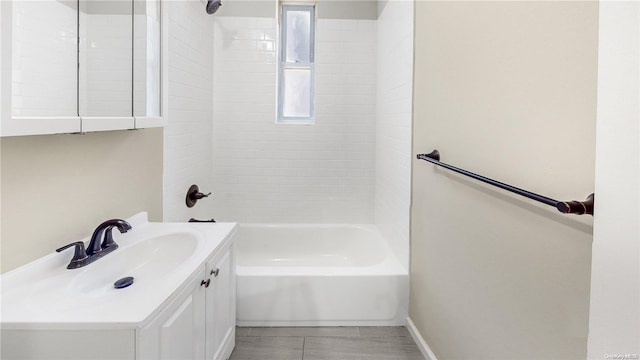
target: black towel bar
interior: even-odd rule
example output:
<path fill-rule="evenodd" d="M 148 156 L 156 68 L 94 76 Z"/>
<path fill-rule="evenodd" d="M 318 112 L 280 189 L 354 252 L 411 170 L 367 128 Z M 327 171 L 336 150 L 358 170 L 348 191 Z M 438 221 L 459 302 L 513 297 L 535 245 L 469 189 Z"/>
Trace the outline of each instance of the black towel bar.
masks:
<path fill-rule="evenodd" d="M 437 150 L 433 150 L 430 154 L 418 154 L 417 159 L 424 160 L 483 182 L 537 201 L 554 207 L 562 213 L 568 213 L 581 215 L 586 214 L 593 215 L 594 207 L 594 193 L 590 194 L 585 201 L 559 201 L 531 192 L 485 177 L 447 164 L 440 161 L 440 155 Z"/>

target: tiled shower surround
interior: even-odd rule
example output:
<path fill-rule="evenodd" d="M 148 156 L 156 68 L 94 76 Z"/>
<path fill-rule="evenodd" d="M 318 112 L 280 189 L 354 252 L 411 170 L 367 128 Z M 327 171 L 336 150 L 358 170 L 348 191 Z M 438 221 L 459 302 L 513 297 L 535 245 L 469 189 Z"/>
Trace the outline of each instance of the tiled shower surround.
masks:
<path fill-rule="evenodd" d="M 276 103 L 277 37 L 276 20 L 272 18 L 218 17 L 215 21 L 214 62 L 214 191 L 217 195 L 213 209 L 220 219 L 256 223 L 373 223 L 375 135 L 376 53 L 376 22 L 372 20 L 337 20 L 319 19 L 316 27 L 315 124 L 276 124 Z"/>
<path fill-rule="evenodd" d="M 191 217 L 251 223 L 372 223 L 378 226 L 404 265 L 408 266 L 411 144 L 412 50 L 413 5 L 411 1 L 388 1 L 377 20 L 318 19 L 316 28 L 315 119 L 313 124 L 276 124 L 277 21 L 273 17 L 233 17 L 204 14 L 198 0 L 170 8 L 170 121 L 165 130 L 165 219 L 169 221 L 186 221 Z M 193 182 L 214 195 L 189 210 L 184 205 L 185 191 Z"/>
<path fill-rule="evenodd" d="M 206 201 L 193 208 L 186 208 L 185 197 L 190 184 L 198 184 L 203 191 L 210 191 L 212 159 L 211 161 L 213 106 L 213 35 L 214 29 L 213 18 L 204 11 L 202 3 L 197 1 L 168 1 L 169 35 L 169 121 L 164 130 L 164 180 L 163 209 L 165 221 L 185 222 L 191 217 L 204 218 L 213 216 L 206 206 Z"/>
<path fill-rule="evenodd" d="M 387 240 L 402 263 L 408 267 L 411 189 L 411 164 L 412 158 L 411 139 L 413 82 L 413 1 L 388 1 L 377 21 L 377 108 L 376 120 L 375 187 L 374 222 Z"/>

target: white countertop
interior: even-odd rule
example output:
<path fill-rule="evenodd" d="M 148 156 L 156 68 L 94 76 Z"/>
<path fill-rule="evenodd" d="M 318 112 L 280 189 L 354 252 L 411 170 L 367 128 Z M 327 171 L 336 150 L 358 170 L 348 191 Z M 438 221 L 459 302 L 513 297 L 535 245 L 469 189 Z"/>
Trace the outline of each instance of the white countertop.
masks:
<path fill-rule="evenodd" d="M 114 238 L 119 248 L 85 267 L 70 270 L 66 268 L 73 254 L 73 248 L 59 253 L 53 253 L 0 276 L 0 321 L 3 329 L 116 329 L 140 327 L 156 313 L 162 304 L 170 300 L 201 269 L 203 265 L 216 251 L 229 242 L 237 227 L 237 223 L 149 223 L 145 212 L 127 219 L 133 228 L 125 234 L 113 231 Z M 146 245 L 163 236 L 166 244 L 171 241 L 184 241 L 188 245 L 158 249 Z M 125 276 L 134 276 L 134 283 L 127 288 L 115 289 L 112 283 Z"/>

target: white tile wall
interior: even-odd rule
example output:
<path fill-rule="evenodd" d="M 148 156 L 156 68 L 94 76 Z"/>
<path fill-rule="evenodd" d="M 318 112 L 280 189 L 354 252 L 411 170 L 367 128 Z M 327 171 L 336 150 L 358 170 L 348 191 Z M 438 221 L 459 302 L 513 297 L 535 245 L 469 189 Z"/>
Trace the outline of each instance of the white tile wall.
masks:
<path fill-rule="evenodd" d="M 411 150 L 412 97 L 413 57 L 413 1 L 389 0 L 378 20 L 377 106 L 376 143 L 375 157 L 376 161 L 375 192 L 375 223 L 389 242 L 403 264 L 408 268 L 409 256 L 409 238 L 411 187 Z"/>
<path fill-rule="evenodd" d="M 190 217 L 209 218 L 213 216 L 208 211 L 207 204 L 212 198 L 201 200 L 194 208 L 187 208 L 185 204 L 185 196 L 190 184 L 197 184 L 203 192 L 213 191 L 211 184 L 212 156 L 213 88 L 213 16 L 207 15 L 200 0 L 187 0 L 183 1 L 167 1 L 169 16 L 169 115 L 168 124 L 164 129 L 164 221 L 187 221 Z"/>
<path fill-rule="evenodd" d="M 170 121 L 165 133 L 165 220 L 183 221 L 194 214 L 223 221 L 257 222 L 376 223 L 390 241 L 402 262 L 408 264 L 411 138 L 412 34 L 413 7 L 409 1 L 390 1 L 378 21 L 320 19 L 317 24 L 316 77 L 316 122 L 312 125 L 275 124 L 276 106 L 277 35 L 275 18 L 211 17 L 213 26 L 204 20 L 187 25 L 182 19 L 199 19 L 199 5 L 192 2 L 178 2 L 171 5 L 171 44 Z M 204 200 L 189 211 L 184 206 L 184 193 L 191 182 L 198 182 L 203 190 L 214 192 L 213 198 Z M 205 41 L 211 33 L 215 35 L 210 50 Z M 210 118 L 213 118 L 213 145 L 207 137 L 211 135 Z M 213 64 L 213 77 L 207 73 L 206 63 Z"/>
<path fill-rule="evenodd" d="M 52 0 L 13 2 L 13 13 L 12 84 L 12 110 L 14 116 L 49 116 L 53 114 L 60 116 L 77 116 L 77 65 L 77 41 L 76 10 L 58 1 Z M 44 58 L 56 60 L 54 61 L 40 61 Z"/>
<path fill-rule="evenodd" d="M 215 17 L 215 21 L 213 173 L 215 198 L 210 202 L 212 215 L 221 220 L 248 222 L 359 223 L 373 223 L 376 67 L 376 22 L 371 20 L 319 20 L 317 25 L 316 76 L 316 119 L 314 125 L 276 124 L 276 21 L 272 18 Z"/>

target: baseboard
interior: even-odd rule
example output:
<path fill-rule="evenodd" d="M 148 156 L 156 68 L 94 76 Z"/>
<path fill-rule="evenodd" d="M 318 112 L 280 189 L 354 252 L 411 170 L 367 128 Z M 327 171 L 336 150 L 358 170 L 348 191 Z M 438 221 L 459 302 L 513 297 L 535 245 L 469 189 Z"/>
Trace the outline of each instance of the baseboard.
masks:
<path fill-rule="evenodd" d="M 281 321 L 277 320 L 264 320 L 260 321 L 246 320 L 236 320 L 236 325 L 239 327 L 356 327 L 360 326 L 364 327 L 369 326 L 405 326 L 405 320 L 397 319 L 391 320 L 319 320 L 307 321 L 285 320 Z"/>
<path fill-rule="evenodd" d="M 410 334 L 413 339 L 426 360 L 437 360 L 435 355 L 417 329 L 411 319 L 408 316 L 406 322 L 406 327 Z"/>
<path fill-rule="evenodd" d="M 235 347 L 235 334 L 236 328 L 234 325 L 231 332 L 229 332 L 225 338 L 221 347 L 221 351 L 217 354 L 216 360 L 228 360 Z"/>

